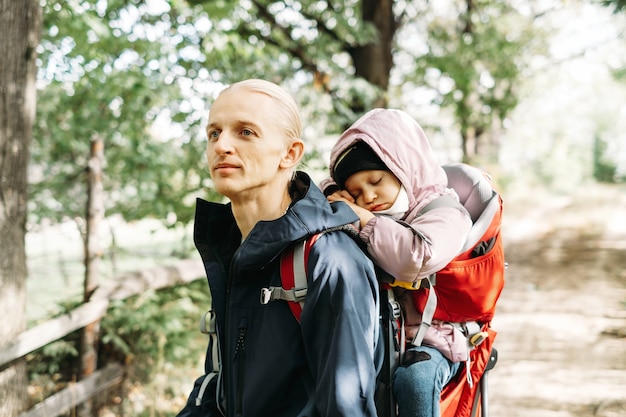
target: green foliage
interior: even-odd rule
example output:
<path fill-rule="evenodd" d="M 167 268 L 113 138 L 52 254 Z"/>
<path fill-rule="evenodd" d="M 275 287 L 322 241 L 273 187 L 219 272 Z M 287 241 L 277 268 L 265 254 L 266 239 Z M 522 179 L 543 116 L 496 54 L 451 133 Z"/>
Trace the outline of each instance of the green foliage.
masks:
<path fill-rule="evenodd" d="M 212 0 L 196 0 L 191 3 L 202 5 L 202 11 L 194 12 L 195 20 L 206 18 L 213 22 L 215 31 L 209 36 L 203 37 L 202 48 L 207 60 L 210 64 L 216 81 L 227 84 L 246 78 L 265 78 L 293 89 L 300 100 L 314 100 L 319 105 L 310 108 L 309 119 L 324 118 L 323 132 L 341 132 L 346 126 L 345 120 L 352 122 L 360 115 L 351 112 L 351 105 L 355 102 L 364 102 L 361 107 L 369 109 L 382 92 L 378 91 L 373 95 L 371 86 L 363 88 L 364 81 L 354 77 L 355 69 L 348 54 L 351 49 L 364 44 L 377 41 L 377 34 L 373 26 L 360 18 L 361 1 L 334 2 L 306 0 L 296 2 L 259 0 L 250 2 L 236 1 L 222 1 L 220 12 L 213 16 L 216 5 Z M 332 100 L 324 100 L 324 95 L 330 95 Z"/>
<path fill-rule="evenodd" d="M 49 344 L 34 353 L 27 355 L 28 370 L 30 379 L 34 380 L 43 375 L 63 374 L 66 381 L 74 374 L 75 366 L 75 362 L 78 355 L 77 345 L 78 339 L 78 333 L 76 332 L 67 336 L 63 339 Z"/>
<path fill-rule="evenodd" d="M 212 190 L 202 155 L 205 149 L 202 121 L 206 116 L 205 106 L 223 86 L 244 78 L 259 77 L 280 83 L 292 91 L 301 105 L 309 137 L 341 132 L 365 111 L 386 101 L 389 92 L 354 74 L 370 74 L 380 70 L 376 59 L 353 61 L 355 51 L 365 45 L 383 45 L 385 41 L 372 22 L 364 20 L 363 9 L 376 4 L 368 0 L 337 2 L 313 0 L 288 1 L 190 0 L 126 0 L 94 1 L 44 0 L 44 35 L 39 50 L 39 95 L 31 162 L 29 208 L 31 221 L 49 218 L 57 221 L 84 216 L 86 200 L 85 170 L 90 140 L 97 137 L 103 138 L 106 162 L 103 180 L 107 215 L 120 213 L 127 220 L 155 217 L 171 225 L 192 221 L 194 197 L 219 198 Z M 508 3 L 483 1 L 475 2 L 471 13 L 455 12 L 440 17 L 419 9 L 428 5 L 395 1 L 389 21 L 394 28 L 417 28 L 418 36 L 404 36 L 389 43 L 390 55 L 408 51 L 407 40 L 426 46 L 425 53 L 408 50 L 414 61 L 407 71 L 394 69 L 396 87 L 414 84 L 436 92 L 435 104 L 452 109 L 460 130 L 489 131 L 496 121 L 504 119 L 517 104 L 516 84 L 522 69 L 519 58 L 533 36 Z M 464 2 L 453 3 L 460 10 Z"/>
<path fill-rule="evenodd" d="M 626 0 L 600 0 L 600 4 L 601 4 L 606 7 L 612 8 L 615 14 L 616 13 L 621 13 L 626 11 Z"/>
<path fill-rule="evenodd" d="M 207 346 L 196 343 L 199 318 L 212 305 L 205 280 L 197 280 L 189 284 L 158 291 L 147 291 L 142 294 L 126 300 L 113 302 L 101 323 L 102 349 L 101 360 L 120 359 L 131 366 L 131 377 L 133 381 L 146 382 L 167 363 L 175 363 L 180 367 L 193 367 L 197 361 L 199 351 L 204 350 Z"/>
<path fill-rule="evenodd" d="M 435 15 L 425 12 L 424 19 L 418 21 L 426 24 L 416 29 L 427 38 L 425 50 L 415 52 L 414 70 L 407 76 L 407 80 L 421 86 L 425 85 L 436 93 L 432 102 L 442 107 L 451 109 L 462 133 L 473 130 L 479 135 L 490 131 L 494 123 L 504 120 L 518 104 L 518 93 L 516 89 L 523 67 L 523 52 L 529 48 L 536 33 L 530 20 L 521 15 L 506 2 L 474 1 L 471 9 L 463 9 L 464 2 L 457 2 L 457 14 Z"/>
<path fill-rule="evenodd" d="M 98 349 L 99 368 L 114 361 L 125 364 L 128 377 L 125 384 L 130 387 L 140 385 L 145 389 L 161 396 L 171 395 L 172 386 L 154 386 L 153 381 L 158 373 L 161 381 L 173 373 L 177 379 L 186 374 L 185 370 L 196 369 L 206 349 L 207 338 L 198 331 L 199 317 L 210 308 L 211 302 L 206 280 L 200 279 L 187 284 L 155 291 L 148 291 L 125 300 L 111 302 L 108 311 L 100 323 L 100 345 Z M 26 356 L 30 385 L 36 395 L 34 400 L 39 401 L 62 388 L 68 383 L 77 379 L 78 368 L 80 331 L 75 331 L 62 339 L 49 344 Z M 60 315 L 65 314 L 80 305 L 78 301 L 62 302 Z M 181 384 L 190 382 L 184 379 Z"/>
<path fill-rule="evenodd" d="M 593 154 L 593 176 L 596 181 L 606 183 L 613 183 L 617 182 L 617 167 L 615 163 L 608 160 L 607 155 L 607 143 L 600 136 L 594 137 Z"/>
<path fill-rule="evenodd" d="M 80 331 L 75 331 L 62 339 L 51 343 L 25 356 L 30 380 L 36 380 L 40 381 L 42 377 L 49 377 L 54 380 L 62 380 L 67 381 L 75 379 L 76 371 L 76 360 L 79 354 L 78 349 L 78 344 L 80 335 Z M 79 300 L 70 300 L 60 303 L 60 308 L 57 316 L 63 315 L 80 305 Z"/>
<path fill-rule="evenodd" d="M 177 11 L 171 8 L 153 11 L 143 1 L 77 2 L 50 0 L 44 4 L 44 35 L 39 51 L 40 64 L 38 109 L 32 150 L 30 207 L 35 219 L 47 217 L 56 220 L 83 216 L 86 200 L 85 172 L 90 141 L 95 137 L 103 137 L 106 162 L 104 181 L 107 214 L 121 213 L 128 221 L 151 216 L 165 219 L 169 213 L 175 213 L 179 222 L 186 223 L 192 218 L 193 197 L 203 188 L 202 179 L 205 175 L 201 162 L 204 146 L 196 135 L 199 130 L 201 116 L 183 96 L 179 80 L 193 75 L 196 70 L 184 57 L 184 50 L 199 40 L 173 32 Z M 162 121 L 164 126 L 186 134 L 155 130 L 155 122 Z"/>
<path fill-rule="evenodd" d="M 626 82 L 626 67 L 622 67 L 624 68 L 619 68 L 612 71 L 614 78 L 619 81 Z"/>

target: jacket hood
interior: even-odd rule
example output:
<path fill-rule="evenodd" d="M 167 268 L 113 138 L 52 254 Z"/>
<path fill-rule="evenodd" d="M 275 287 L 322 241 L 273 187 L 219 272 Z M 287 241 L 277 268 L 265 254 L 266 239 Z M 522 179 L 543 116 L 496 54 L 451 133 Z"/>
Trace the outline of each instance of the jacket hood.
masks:
<path fill-rule="evenodd" d="M 359 218 L 345 203 L 329 203 L 316 185 L 312 184 L 310 177 L 302 172 L 297 172 L 290 188 L 292 202 L 286 213 L 278 219 L 258 222 L 240 247 L 247 256 L 238 259 L 238 268 L 245 270 L 261 268 L 268 264 L 284 250 L 290 243 L 304 239 L 311 235 L 355 222 Z M 194 240 L 197 246 L 209 248 L 211 253 L 218 254 L 233 246 L 237 247 L 241 241 L 241 235 L 233 217 L 230 204 L 221 204 L 198 199 L 197 204 L 194 231 Z"/>
<path fill-rule="evenodd" d="M 413 210 L 417 205 L 424 206 L 436 197 L 445 193 L 447 185 L 447 178 L 445 172 L 436 159 L 429 142 L 420 125 L 408 114 L 400 110 L 378 108 L 370 111 L 357 120 L 351 127 L 342 134 L 332 149 L 330 161 L 330 168 L 331 177 L 335 177 L 334 168 L 338 158 L 347 149 L 358 141 L 362 141 L 372 148 L 390 170 L 400 181 L 407 191 L 409 199 L 409 210 Z"/>

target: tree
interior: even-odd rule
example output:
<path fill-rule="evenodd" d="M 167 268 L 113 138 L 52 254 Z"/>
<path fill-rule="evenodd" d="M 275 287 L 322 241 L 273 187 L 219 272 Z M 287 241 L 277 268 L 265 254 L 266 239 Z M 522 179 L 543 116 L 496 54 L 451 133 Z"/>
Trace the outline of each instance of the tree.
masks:
<path fill-rule="evenodd" d="M 44 33 L 41 45 L 39 80 L 40 90 L 39 111 L 42 116 L 36 120 L 31 170 L 31 206 L 35 221 L 44 217 L 53 221 L 75 220 L 84 237 L 86 231 L 84 213 L 87 193 L 85 173 L 91 140 L 102 137 L 105 151 L 105 171 L 106 215 L 120 214 L 129 221 L 150 217 L 162 218 L 168 226 L 189 222 L 193 215 L 193 198 L 205 185 L 206 177 L 201 159 L 205 145 L 195 138 L 200 122 L 193 100 L 197 86 L 193 80 L 193 72 L 202 70 L 199 66 L 189 67 L 190 46 L 197 35 L 196 30 L 183 28 L 186 12 L 171 8 L 165 1 L 155 9 L 143 0 L 114 0 L 107 2 L 77 2 L 62 0 L 47 0 L 44 5 Z M 178 32 L 172 27 L 177 20 L 181 22 Z M 184 88 L 187 92 L 187 98 L 181 93 Z"/>
<path fill-rule="evenodd" d="M 322 119 L 326 132 L 341 132 L 363 113 L 373 107 L 386 107 L 396 34 L 408 5 L 404 2 L 389 0 L 367 0 L 338 2 L 305 0 L 297 1 L 280 1 L 254 0 L 250 2 L 229 0 L 216 3 L 209 0 L 188 0 L 195 8 L 193 16 L 210 19 L 217 32 L 202 39 L 202 51 L 216 72 L 216 80 L 227 84 L 245 77 L 261 77 L 288 84 L 296 84 L 295 90 L 301 91 L 299 98 L 303 106 L 311 105 L 312 119 Z"/>
<path fill-rule="evenodd" d="M 532 27 L 533 15 L 524 16 L 509 3 L 486 0 L 466 0 L 456 3 L 443 14 L 428 12 L 421 21 L 428 22 L 419 29 L 428 39 L 425 52 L 412 54 L 412 73 L 406 75 L 406 80 L 417 86 L 427 86 L 435 94 L 433 102 L 451 111 L 460 134 L 463 160 L 469 163 L 496 163 L 499 149 L 496 133 L 497 128 L 517 105 L 519 93 L 517 87 L 524 69 L 524 56 L 532 56 L 540 49 L 534 42 L 542 42 L 537 30 Z M 411 53 L 412 49 L 408 45 L 405 49 Z"/>
<path fill-rule="evenodd" d="M 366 0 L 341 2 L 303 0 L 297 1 L 254 0 L 250 2 L 222 1 L 223 10 L 217 13 L 215 3 L 207 0 L 194 0 L 218 25 L 226 19 L 225 37 L 205 38 L 203 44 L 209 62 L 215 62 L 224 82 L 232 80 L 230 75 L 240 77 L 241 72 L 233 70 L 233 50 L 257 48 L 274 59 L 266 67 L 258 63 L 259 52 L 244 54 L 243 67 L 250 73 L 275 74 L 282 79 L 293 77 L 293 73 L 306 73 L 311 83 L 330 97 L 336 120 L 325 125 L 332 132 L 340 131 L 371 107 L 386 107 L 393 92 L 406 88 L 407 83 L 435 91 L 434 105 L 451 110 L 461 136 L 464 160 L 468 162 L 478 159 L 495 160 L 497 155 L 496 140 L 485 141 L 493 127 L 503 120 L 517 104 L 516 84 L 523 68 L 523 57 L 532 39 L 532 17 L 525 18 L 510 3 L 485 0 L 447 1 L 444 6 L 433 7 L 432 3 Z M 393 61 L 403 55 L 408 58 L 403 69 L 397 69 Z M 287 62 L 280 70 L 276 69 L 276 62 Z M 445 8 L 443 13 L 435 12 L 436 8 Z M 391 81 L 392 69 L 397 77 Z M 241 63 L 241 53 L 236 62 Z"/>
<path fill-rule="evenodd" d="M 612 9 L 615 14 L 626 13 L 626 0 L 602 0 L 601 3 L 604 6 Z M 626 80 L 626 66 L 622 65 L 622 67 L 613 70 L 613 74 L 616 79 L 625 82 Z M 622 39 L 625 35 L 623 31 L 621 35 Z"/>
<path fill-rule="evenodd" d="M 5 344 L 25 329 L 25 297 L 26 263 L 25 248 L 27 185 L 27 169 L 36 102 L 35 78 L 36 74 L 36 49 L 39 43 L 41 21 L 38 0 L 13 1 L 9 0 L 0 0 L 0 25 L 2 32 L 0 43 L 0 136 L 0 249 L 0 316 L 5 318 L 0 329 L 0 345 Z M 24 361 L 19 362 L 0 371 L 0 416 L 13 416 L 26 407 L 27 380 Z"/>
<path fill-rule="evenodd" d="M 90 141 L 96 135 L 103 138 L 106 150 L 105 189 L 107 196 L 107 215 L 120 212 L 128 221 L 152 216 L 186 224 L 192 217 L 194 196 L 212 190 L 201 156 L 204 150 L 203 119 L 206 115 L 205 103 L 224 85 L 249 77 L 267 78 L 292 89 L 308 122 L 305 135 L 315 138 L 325 134 L 338 134 L 371 107 L 405 106 L 401 92 L 411 85 L 434 90 L 434 105 L 450 109 L 462 137 L 489 137 L 488 132 L 516 103 L 515 81 L 519 73 L 525 38 L 506 31 L 502 21 L 510 22 L 520 15 L 507 4 L 453 0 L 446 2 L 456 8 L 445 20 L 430 12 L 433 3 L 395 0 L 357 0 L 343 1 L 197 0 L 177 1 L 113 0 L 106 2 L 72 2 L 65 0 L 46 0 L 40 71 L 41 98 L 32 155 L 31 208 L 38 218 L 75 219 L 82 225 L 85 200 L 84 170 Z M 408 55 L 411 71 L 401 70 L 395 61 Z M 452 79 L 455 88 L 445 93 L 437 85 Z M 171 132 L 153 129 L 161 119 Z M 464 146 L 468 153 L 478 147 Z M 482 82 L 491 79 L 493 86 Z"/>
<path fill-rule="evenodd" d="M 626 0 L 601 0 L 600 3 L 605 6 L 608 7 L 613 8 L 614 12 L 616 13 L 620 13 L 626 11 Z"/>

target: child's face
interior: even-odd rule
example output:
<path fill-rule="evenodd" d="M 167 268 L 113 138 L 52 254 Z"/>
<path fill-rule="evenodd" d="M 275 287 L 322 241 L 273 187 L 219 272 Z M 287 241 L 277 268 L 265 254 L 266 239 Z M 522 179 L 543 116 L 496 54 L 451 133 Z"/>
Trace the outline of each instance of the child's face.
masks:
<path fill-rule="evenodd" d="M 384 170 L 367 170 L 360 171 L 350 176 L 345 182 L 345 188 L 354 199 L 357 205 L 370 211 L 375 212 L 388 209 L 393 205 L 399 193 L 401 186 L 400 182 L 391 172 Z"/>

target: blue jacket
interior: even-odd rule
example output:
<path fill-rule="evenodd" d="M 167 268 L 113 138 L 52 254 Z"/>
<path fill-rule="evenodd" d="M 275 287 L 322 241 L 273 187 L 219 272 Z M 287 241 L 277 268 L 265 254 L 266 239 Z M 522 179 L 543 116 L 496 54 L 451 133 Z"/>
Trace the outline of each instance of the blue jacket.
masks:
<path fill-rule="evenodd" d="M 340 230 L 322 234 L 311 250 L 308 263 L 308 292 L 300 323 L 294 318 L 286 301 L 278 300 L 262 306 L 260 298 L 262 288 L 281 285 L 279 270 L 280 253 L 291 244 L 331 228 L 354 222 L 358 218 L 344 203 L 330 204 L 306 174 L 299 172 L 290 189 L 293 201 L 286 214 L 276 220 L 258 222 L 243 244 L 229 205 L 197 201 L 194 240 L 204 262 L 216 317 L 222 358 L 224 402 L 228 416 L 259 417 L 376 416 L 374 396 L 378 364 L 383 346 L 379 342 L 379 325 L 378 286 L 373 265 L 350 235 Z M 197 380 L 186 406 L 178 416 L 221 416 L 216 407 L 216 381 L 211 382 L 199 407 L 194 404 L 204 377 Z M 210 345 L 205 364 L 207 374 L 213 368 Z"/>

